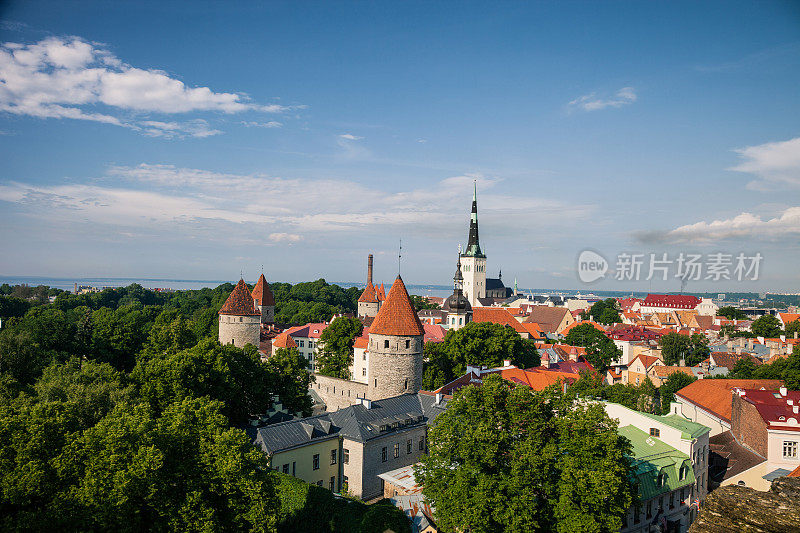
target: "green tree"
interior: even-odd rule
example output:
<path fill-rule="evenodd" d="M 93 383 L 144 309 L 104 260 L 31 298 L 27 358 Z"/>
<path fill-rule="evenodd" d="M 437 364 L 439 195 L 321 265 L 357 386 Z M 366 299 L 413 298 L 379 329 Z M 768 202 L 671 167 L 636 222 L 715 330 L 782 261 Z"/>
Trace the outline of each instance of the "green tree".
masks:
<path fill-rule="evenodd" d="M 142 398 L 148 402 L 156 414 L 164 411 L 174 402 L 189 398 L 199 398 L 204 396 L 223 402 L 223 412 L 233 424 L 241 424 L 247 421 L 250 415 L 264 413 L 270 407 L 272 377 L 266 364 L 261 362 L 259 354 L 254 347 L 240 349 L 230 345 L 222 346 L 210 339 L 205 339 L 193 347 L 176 353 L 141 359 L 130 375 Z"/>
<path fill-rule="evenodd" d="M 429 434 L 429 455 L 423 456 L 416 470 L 417 480 L 424 486 L 423 493 L 436 509 L 437 524 L 446 531 L 494 532 L 551 531 L 565 532 L 617 530 L 634 498 L 629 442 L 616 433 L 617 423 L 609 418 L 600 404 L 584 406 L 562 396 L 556 388 L 538 394 L 525 387 L 512 387 L 499 376 L 491 374 L 480 387 L 470 386 L 458 392 Z"/>
<path fill-rule="evenodd" d="M 767 314 L 753 321 L 750 329 L 754 335 L 768 338 L 772 338 L 780 336 L 783 333 L 780 327 L 780 323 L 777 317 L 771 314 Z"/>
<path fill-rule="evenodd" d="M 349 367 L 352 363 L 354 339 L 362 333 L 363 325 L 359 319 L 342 317 L 336 319 L 323 330 L 319 340 L 316 359 L 317 372 L 324 375 L 345 379 L 351 379 Z"/>
<path fill-rule="evenodd" d="M 590 308 L 589 313 L 595 321 L 604 324 L 620 323 L 621 319 L 619 313 L 619 304 L 615 298 L 609 298 L 597 302 Z"/>
<path fill-rule="evenodd" d="M 666 365 L 671 366 L 678 365 L 681 359 L 684 359 L 687 366 L 694 366 L 698 364 L 708 356 L 710 352 L 707 339 L 702 334 L 694 334 L 690 336 L 684 335 L 675 332 L 671 332 L 659 338 L 659 344 L 661 345 L 662 357 Z"/>
<path fill-rule="evenodd" d="M 696 381 L 696 378 L 680 371 L 669 375 L 659 389 L 661 404 L 661 410 L 660 414 L 669 414 L 671 404 L 675 399 L 675 393 L 681 389 Z"/>
<path fill-rule="evenodd" d="M 785 334 L 787 338 L 793 338 L 796 333 L 800 336 L 800 320 L 795 320 L 786 324 L 785 330 Z"/>
<path fill-rule="evenodd" d="M 523 338 L 511 328 L 503 325 L 486 322 L 477 323 L 471 322 L 459 330 L 449 330 L 442 343 L 426 343 L 424 350 L 426 361 L 423 368 L 423 386 L 429 390 L 436 388 L 465 373 L 467 365 L 495 367 L 501 366 L 506 359 L 520 368 L 528 368 L 540 365 L 540 358 L 533 342 Z"/>
<path fill-rule="evenodd" d="M 314 375 L 308 372 L 308 362 L 299 352 L 296 348 L 285 349 L 280 347 L 275 354 L 266 361 L 266 368 L 271 378 L 270 392 L 279 396 L 284 406 L 292 412 L 300 413 L 304 416 L 310 416 L 312 409 L 311 397 L 308 392 L 309 387 L 314 381 Z"/>
<path fill-rule="evenodd" d="M 621 355 L 621 351 L 606 335 L 591 324 L 581 324 L 574 327 L 570 330 L 565 338 L 565 343 L 574 346 L 580 346 L 588 348 L 586 358 L 598 372 L 604 373 L 614 360 L 618 359 Z"/>
<path fill-rule="evenodd" d="M 719 316 L 722 316 L 730 320 L 743 320 L 747 318 L 745 314 L 740 309 L 730 306 L 724 306 L 720 307 L 716 314 Z"/>
<path fill-rule="evenodd" d="M 412 304 L 415 310 L 418 311 L 425 309 L 440 309 L 440 306 L 428 300 L 428 298 L 413 294 L 409 296 Z"/>
<path fill-rule="evenodd" d="M 368 507 L 362 518 L 360 529 L 361 533 L 370 533 L 390 531 L 396 533 L 411 533 L 411 527 L 408 519 L 403 511 L 402 511 L 387 499 L 383 499 Z"/>
<path fill-rule="evenodd" d="M 221 413 L 222 403 L 202 398 L 192 398 L 173 404 L 158 418 L 144 405 L 133 406 L 123 403 L 99 423 L 68 444 L 61 455 L 54 460 L 58 476 L 66 482 L 69 488 L 60 493 L 53 504 L 53 509 L 66 511 L 54 516 L 53 528 L 62 530 L 167 531 L 274 531 L 277 507 L 272 475 L 265 455 L 251 445 L 243 431 L 227 428 L 227 421 Z"/>

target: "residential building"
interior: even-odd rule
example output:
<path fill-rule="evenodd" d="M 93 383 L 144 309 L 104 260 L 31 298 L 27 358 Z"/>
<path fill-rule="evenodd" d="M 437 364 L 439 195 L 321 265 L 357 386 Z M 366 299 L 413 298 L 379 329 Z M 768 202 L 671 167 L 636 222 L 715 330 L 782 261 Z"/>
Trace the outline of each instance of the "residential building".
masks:
<path fill-rule="evenodd" d="M 663 361 L 657 357 L 642 354 L 637 356 L 628 366 L 627 371 L 627 379 L 623 381 L 631 384 L 639 385 L 645 381 L 654 366 L 664 366 Z"/>
<path fill-rule="evenodd" d="M 535 323 L 546 333 L 559 334 L 576 320 L 566 307 L 531 306 L 529 316 L 523 321 L 526 323 Z"/>
<path fill-rule="evenodd" d="M 697 510 L 692 504 L 696 499 L 702 504 L 708 492 L 709 440 L 709 427 L 690 421 L 674 413 L 662 416 L 639 412 L 617 404 L 603 402 L 608 416 L 619 421 L 619 433 L 629 439 L 632 445 L 635 472 L 639 489 L 639 504 L 630 509 L 624 521 L 622 532 L 649 532 L 651 524 L 662 520 L 684 532 L 695 518 Z"/>
<path fill-rule="evenodd" d="M 663 313 L 667 313 L 678 310 L 696 310 L 698 314 L 702 315 L 715 316 L 718 308 L 710 298 L 700 298 L 689 295 L 648 294 L 646 298 L 639 303 L 638 309 L 633 307 L 631 309 L 642 314 Z"/>
<path fill-rule="evenodd" d="M 700 423 L 711 428 L 711 437 L 715 436 L 731 429 L 731 411 L 733 390 L 738 388 L 745 389 L 761 389 L 774 391 L 779 389 L 782 385 L 781 380 L 715 379 L 703 379 L 694 382 L 675 393 L 677 406 L 673 406 L 673 412 L 693 421 Z"/>
<path fill-rule="evenodd" d="M 254 443 L 270 456 L 271 467 L 297 476 L 311 483 L 320 484 L 335 491 L 345 491 L 358 498 L 369 499 L 383 495 L 385 487 L 381 474 L 414 464 L 427 450 L 427 427 L 446 408 L 447 400 L 440 395 L 417 393 L 396 396 L 375 401 L 361 399 L 358 404 L 320 415 L 258 428 Z"/>

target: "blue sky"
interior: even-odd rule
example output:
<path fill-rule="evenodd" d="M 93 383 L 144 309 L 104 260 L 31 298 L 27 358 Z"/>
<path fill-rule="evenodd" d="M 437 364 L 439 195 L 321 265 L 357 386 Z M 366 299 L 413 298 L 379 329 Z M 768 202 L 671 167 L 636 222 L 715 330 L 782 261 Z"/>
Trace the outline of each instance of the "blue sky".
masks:
<path fill-rule="evenodd" d="M 0 274 L 11 275 L 151 277 L 198 279 L 256 278 L 262 266 L 271 280 L 362 280 L 366 253 L 376 254 L 376 276 L 390 281 L 396 273 L 397 242 L 403 238 L 403 277 L 410 283 L 449 283 L 458 244 L 466 241 L 473 179 L 478 183 L 481 236 L 491 275 L 501 268 L 508 283 L 516 276 L 521 287 L 585 288 L 576 275 L 576 258 L 583 249 L 596 250 L 613 265 L 618 253 L 760 253 L 764 256 L 758 281 L 690 280 L 687 290 L 800 290 L 800 6 L 791 2 L 756 2 L 334 3 L 79 2 L 12 2 L 0 6 L 0 203 Z M 589 288 L 678 291 L 679 280 L 622 282 L 606 277 Z"/>

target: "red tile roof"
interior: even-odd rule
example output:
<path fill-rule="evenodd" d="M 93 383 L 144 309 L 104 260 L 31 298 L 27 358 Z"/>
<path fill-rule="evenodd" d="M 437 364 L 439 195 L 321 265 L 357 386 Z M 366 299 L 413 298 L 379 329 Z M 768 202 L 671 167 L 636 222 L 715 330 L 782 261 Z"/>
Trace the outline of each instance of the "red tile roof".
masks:
<path fill-rule="evenodd" d="M 272 346 L 278 348 L 296 348 L 297 345 L 290 335 L 286 332 L 285 332 L 278 335 L 272 342 Z"/>
<path fill-rule="evenodd" d="M 368 348 L 368 337 L 357 337 L 354 341 L 354 348 L 364 349 Z"/>
<path fill-rule="evenodd" d="M 692 295 L 674 295 L 652 294 L 648 294 L 646 298 L 642 301 L 641 305 L 645 307 L 660 307 L 678 309 L 694 309 L 702 300 Z"/>
<path fill-rule="evenodd" d="M 220 314 L 242 316 L 259 316 L 262 314 L 255 308 L 252 294 L 244 281 L 241 278 L 218 313 Z"/>
<path fill-rule="evenodd" d="M 776 390 L 783 385 L 781 380 L 724 379 L 701 379 L 677 391 L 676 395 L 694 404 L 727 422 L 731 423 L 732 388 L 756 389 L 764 388 L 768 390 Z"/>
<path fill-rule="evenodd" d="M 326 329 L 329 324 L 327 323 L 309 323 L 302 326 L 291 327 L 287 332 L 293 337 L 312 338 L 319 338 L 324 330 Z"/>
<path fill-rule="evenodd" d="M 570 384 L 578 380 L 579 376 L 574 373 L 563 372 L 538 368 L 534 369 L 523 370 L 518 368 L 513 368 L 509 369 L 504 369 L 500 371 L 502 377 L 508 381 L 523 384 L 534 390 L 539 391 L 543 390 L 549 386 L 560 381 Z"/>
<path fill-rule="evenodd" d="M 772 428 L 784 430 L 800 431 L 797 423 L 800 418 L 800 414 L 794 412 L 794 407 L 800 405 L 800 391 L 786 391 L 785 395 L 769 390 L 745 389 L 740 391 L 741 398 L 754 405 L 764 421 Z M 794 424 L 786 427 L 790 418 L 794 418 Z"/>
<path fill-rule="evenodd" d="M 789 474 L 788 475 L 787 477 L 800 477 L 800 466 L 799 466 Z"/>
<path fill-rule="evenodd" d="M 367 285 L 358 300 L 358 302 L 374 303 L 378 301 L 376 290 L 371 281 L 368 281 Z"/>
<path fill-rule="evenodd" d="M 422 324 L 425 332 L 424 338 L 424 342 L 433 342 L 435 343 L 443 341 L 446 334 L 446 331 L 441 325 Z"/>
<path fill-rule="evenodd" d="M 473 311 L 472 321 L 477 323 L 486 322 L 508 326 L 514 329 L 517 333 L 524 334 L 529 334 L 529 330 L 527 329 L 509 313 L 506 308 L 498 307 L 475 307 Z"/>
<path fill-rule="evenodd" d="M 252 292 L 252 298 L 256 301 L 256 305 L 269 306 L 274 306 L 275 304 L 274 297 L 266 280 L 263 274 L 261 274 Z"/>
<path fill-rule="evenodd" d="M 654 356 L 649 356 L 641 354 L 634 358 L 628 366 L 631 367 L 636 360 L 636 359 L 640 359 L 644 366 L 646 371 L 650 369 L 659 359 Z"/>
<path fill-rule="evenodd" d="M 398 275 L 370 328 L 370 333 L 385 335 L 392 335 L 411 336 L 424 335 L 425 331 L 410 301 L 408 293 L 401 277 Z"/>

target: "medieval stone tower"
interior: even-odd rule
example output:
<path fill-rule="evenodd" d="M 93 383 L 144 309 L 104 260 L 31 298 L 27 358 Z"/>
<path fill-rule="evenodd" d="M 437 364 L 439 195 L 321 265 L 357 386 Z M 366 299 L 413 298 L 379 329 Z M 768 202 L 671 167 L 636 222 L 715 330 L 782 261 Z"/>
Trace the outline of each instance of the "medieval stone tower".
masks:
<path fill-rule="evenodd" d="M 486 257 L 481 250 L 479 242 L 477 211 L 477 199 L 476 186 L 475 184 L 472 206 L 468 242 L 466 250 L 461 256 L 461 270 L 463 278 L 463 292 L 473 308 L 478 302 L 478 298 L 486 298 Z"/>
<path fill-rule="evenodd" d="M 253 296 L 244 281 L 240 279 L 219 312 L 219 343 L 224 344 L 233 344 L 237 347 L 243 347 L 249 343 L 258 348 L 260 343 L 261 313 L 254 305 Z"/>
<path fill-rule="evenodd" d="M 369 330 L 369 356 L 367 374 L 368 381 L 367 398 L 374 400 L 396 396 L 405 393 L 415 393 L 420 389 L 422 380 L 424 329 L 412 305 L 402 278 L 398 275 Z"/>
<path fill-rule="evenodd" d="M 368 258 L 367 279 L 367 284 L 358 301 L 358 317 L 375 317 L 378 313 L 382 302 L 384 298 L 382 292 L 382 287 L 379 289 L 373 285 L 373 255 L 369 254 Z"/>
<path fill-rule="evenodd" d="M 270 324 L 274 323 L 275 309 L 275 304 L 274 297 L 266 280 L 262 272 L 252 292 L 255 308 L 260 311 L 261 317 L 261 323 L 266 324 Z"/>

